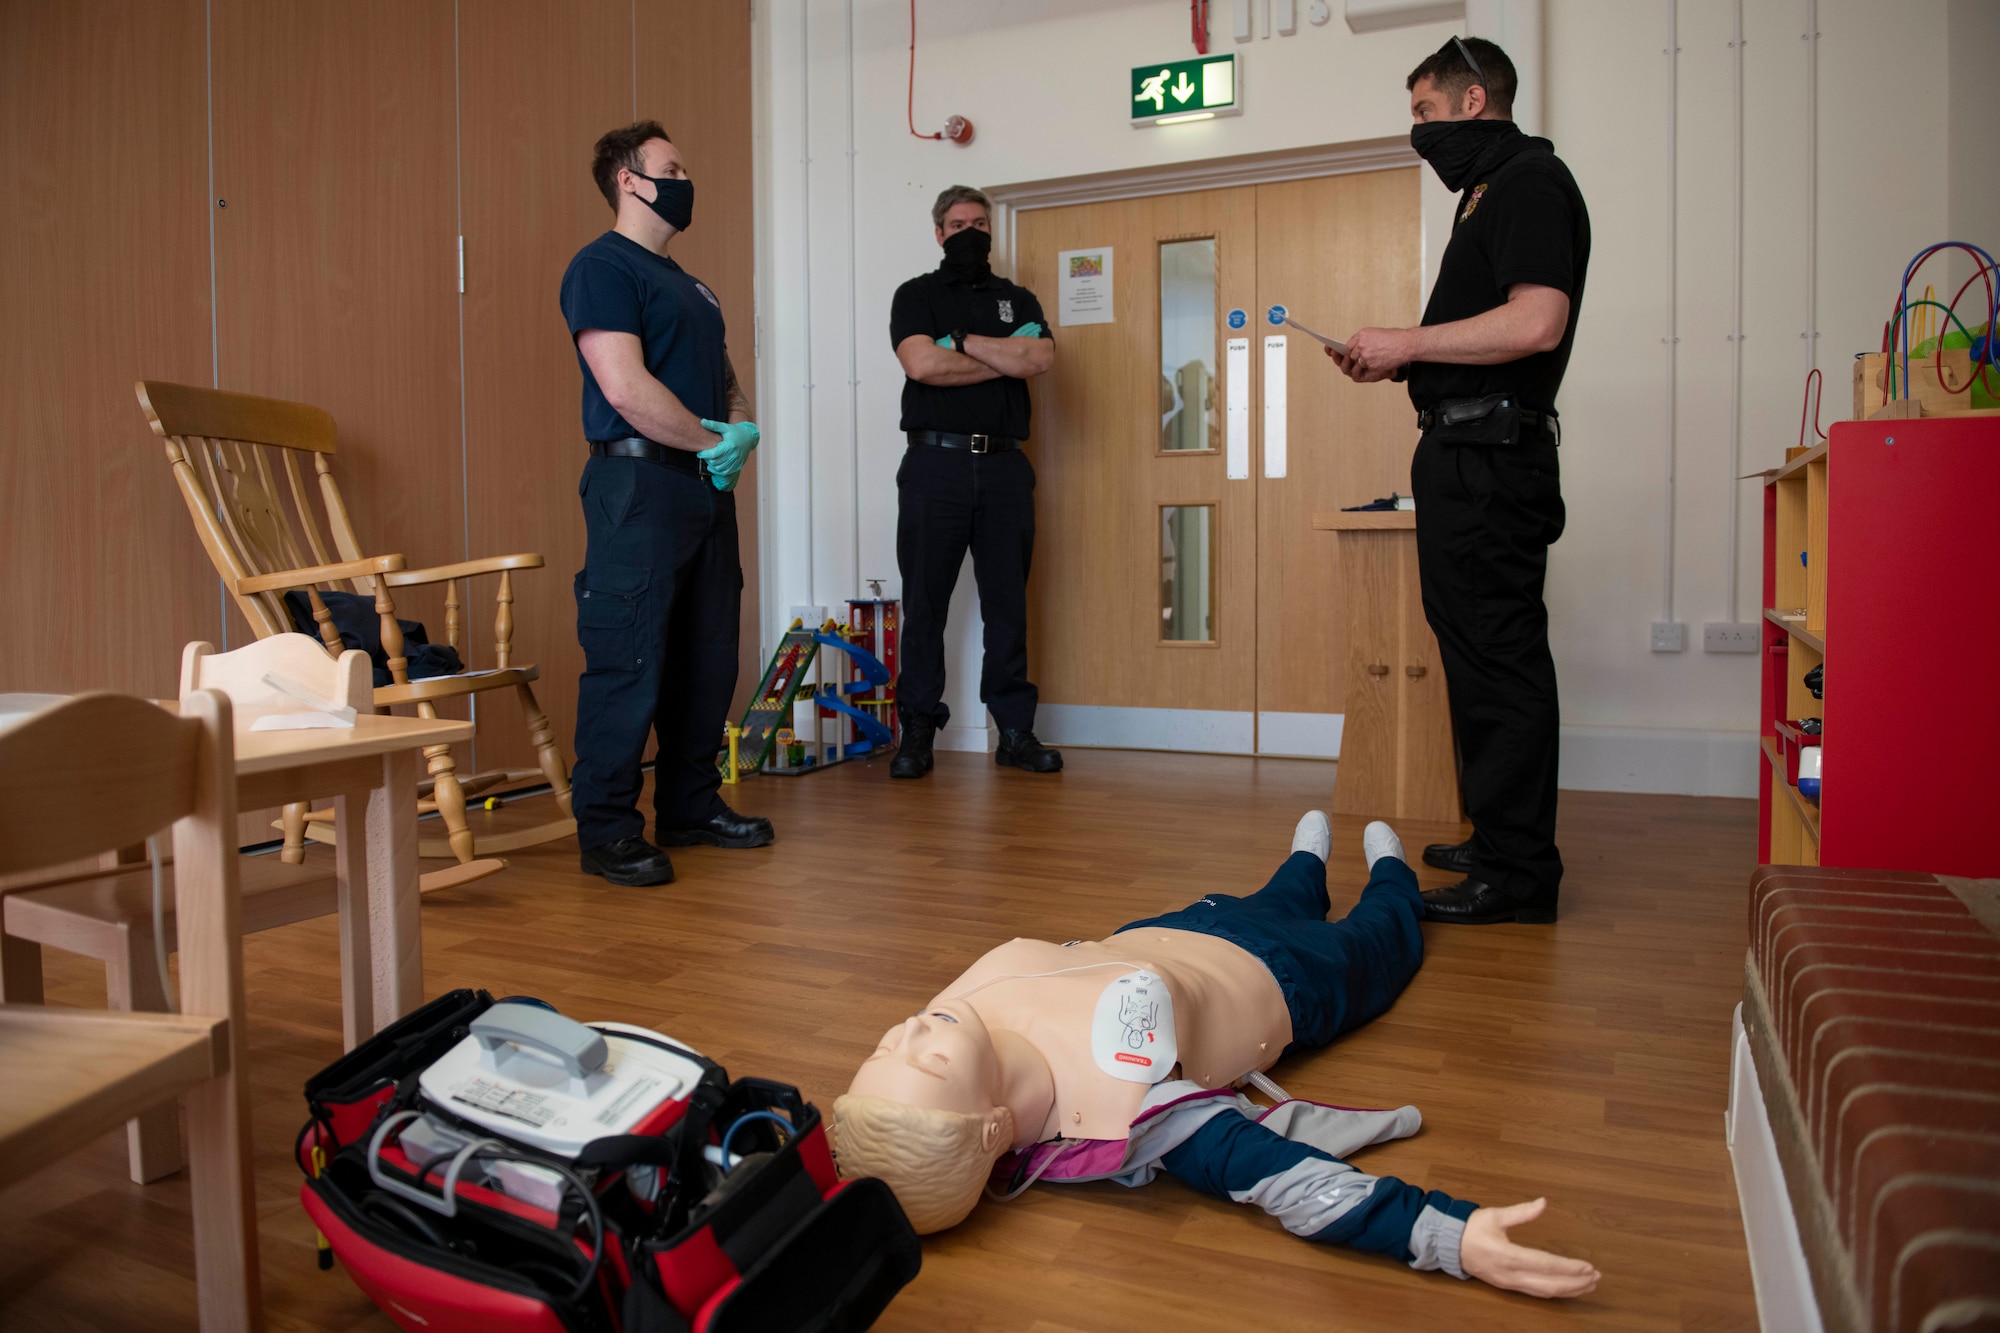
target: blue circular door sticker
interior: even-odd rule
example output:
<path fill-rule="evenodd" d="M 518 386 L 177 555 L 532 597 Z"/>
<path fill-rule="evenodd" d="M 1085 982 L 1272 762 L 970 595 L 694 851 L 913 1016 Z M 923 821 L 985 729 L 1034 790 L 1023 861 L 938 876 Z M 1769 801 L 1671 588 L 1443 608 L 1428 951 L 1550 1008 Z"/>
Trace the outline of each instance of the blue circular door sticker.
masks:
<path fill-rule="evenodd" d="M 1287 309 L 1284 305 L 1274 304 L 1267 310 L 1267 319 L 1270 325 L 1277 327 L 1283 325 L 1288 315 Z"/>
<path fill-rule="evenodd" d="M 1233 330 L 1241 330 L 1247 325 L 1247 315 L 1243 309 L 1237 308 L 1229 311 L 1227 315 L 1227 323 L 1229 328 Z"/>

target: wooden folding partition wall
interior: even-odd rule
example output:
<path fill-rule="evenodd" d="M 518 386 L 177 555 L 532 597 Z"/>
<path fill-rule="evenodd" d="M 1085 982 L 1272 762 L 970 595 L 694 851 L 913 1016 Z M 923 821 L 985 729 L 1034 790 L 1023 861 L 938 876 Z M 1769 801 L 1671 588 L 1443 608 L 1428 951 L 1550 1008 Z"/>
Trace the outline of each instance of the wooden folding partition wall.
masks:
<path fill-rule="evenodd" d="M 370 552 L 403 551 L 415 565 L 530 549 L 546 555 L 548 571 L 515 580 L 516 655 L 541 665 L 540 699 L 569 749 L 580 668 L 569 579 L 583 560 L 577 366 L 556 302 L 567 259 L 612 220 L 588 175 L 591 145 L 602 131 L 644 115 L 664 122 L 698 183 L 695 222 L 673 255 L 722 297 L 736 366 L 754 403 L 749 5 L 676 0 L 550 6 L 538 0 L 155 0 L 0 5 L 0 158 L 9 168 L 0 221 L 0 691 L 107 688 L 168 697 L 185 641 L 242 642 L 250 631 L 224 600 L 130 386 L 145 376 L 314 402 L 340 423 L 342 484 Z M 738 490 L 746 564 L 743 690 L 757 678 L 755 468 Z M 533 765 L 511 701 L 491 701 L 479 743 L 481 765 Z M 473 653 L 485 654 L 491 601 L 468 598 Z M 443 639 L 442 593 L 404 609 Z"/>

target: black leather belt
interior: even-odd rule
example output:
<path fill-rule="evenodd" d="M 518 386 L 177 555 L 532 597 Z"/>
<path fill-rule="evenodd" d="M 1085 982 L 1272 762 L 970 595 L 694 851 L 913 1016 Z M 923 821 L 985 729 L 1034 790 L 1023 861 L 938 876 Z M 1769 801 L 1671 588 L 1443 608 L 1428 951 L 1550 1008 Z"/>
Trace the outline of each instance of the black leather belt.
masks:
<path fill-rule="evenodd" d="M 1012 451 L 1019 448 L 1021 442 L 1017 439 L 997 435 L 967 434 L 922 430 L 906 432 L 909 444 L 968 451 L 975 454 L 984 454 Z"/>
<path fill-rule="evenodd" d="M 642 437 L 633 436 L 613 440 L 588 442 L 589 451 L 593 457 L 637 458 L 667 466 L 701 478 L 710 476 L 708 465 L 693 452 L 667 447 Z"/>
<path fill-rule="evenodd" d="M 1516 409 L 1524 442 L 1545 442 L 1560 445 L 1560 434 L 1558 419 L 1555 415 L 1527 409 Z M 1445 418 L 1450 409 L 1461 404 L 1471 405 L 1482 400 L 1458 399 L 1440 401 L 1434 408 L 1418 410 L 1419 431 L 1428 432 L 1438 425 L 1447 424 Z"/>

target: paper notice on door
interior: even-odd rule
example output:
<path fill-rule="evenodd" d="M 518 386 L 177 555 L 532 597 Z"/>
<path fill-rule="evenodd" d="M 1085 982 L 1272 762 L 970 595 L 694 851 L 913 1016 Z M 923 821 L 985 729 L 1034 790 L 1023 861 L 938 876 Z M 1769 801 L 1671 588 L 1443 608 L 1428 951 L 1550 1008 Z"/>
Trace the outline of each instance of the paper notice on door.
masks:
<path fill-rule="evenodd" d="M 1099 247 L 1095 249 L 1063 251 L 1058 254 L 1058 324 L 1063 327 L 1114 323 L 1113 288 L 1113 251 L 1111 247 Z"/>
<path fill-rule="evenodd" d="M 1264 344 L 1264 475 L 1268 478 L 1284 478 L 1287 474 L 1286 398 L 1287 392 L 1286 367 L 1286 336 L 1266 336 Z"/>
<path fill-rule="evenodd" d="M 1249 449 L 1250 433 L 1250 415 L 1248 397 L 1248 378 L 1249 338 L 1231 338 L 1226 341 L 1226 478 L 1232 480 L 1248 479 L 1250 475 Z"/>

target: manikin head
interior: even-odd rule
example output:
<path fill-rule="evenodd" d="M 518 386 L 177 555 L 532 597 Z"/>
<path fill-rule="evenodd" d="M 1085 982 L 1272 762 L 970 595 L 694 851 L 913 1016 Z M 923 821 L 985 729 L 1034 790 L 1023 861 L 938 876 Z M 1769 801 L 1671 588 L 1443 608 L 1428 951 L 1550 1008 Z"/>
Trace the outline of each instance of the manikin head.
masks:
<path fill-rule="evenodd" d="M 963 1220 L 977 1203 L 995 1161 L 1013 1145 L 1016 1129 L 1013 1114 L 1002 1099 L 1002 1066 L 991 1035 L 976 1011 L 960 1001 L 945 1001 L 889 1030 L 856 1075 L 847 1094 L 834 1101 L 834 1144 L 840 1172 L 847 1177 L 875 1176 L 889 1184 L 919 1234 L 943 1230 Z"/>
<path fill-rule="evenodd" d="M 1483 119 L 1509 120 L 1518 80 L 1512 62 L 1497 44 L 1478 38 L 1453 38 L 1419 65 L 1406 80 L 1414 123 Z"/>

